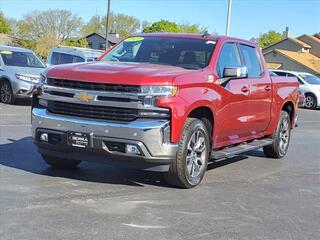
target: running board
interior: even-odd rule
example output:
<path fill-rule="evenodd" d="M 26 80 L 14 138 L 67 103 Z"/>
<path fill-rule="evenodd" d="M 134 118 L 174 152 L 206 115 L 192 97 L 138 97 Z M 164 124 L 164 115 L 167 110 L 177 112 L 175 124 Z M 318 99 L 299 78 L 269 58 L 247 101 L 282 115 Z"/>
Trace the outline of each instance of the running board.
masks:
<path fill-rule="evenodd" d="M 242 153 L 253 150 L 258 149 L 265 146 L 270 145 L 273 143 L 273 140 L 269 138 L 263 138 L 265 139 L 254 140 L 250 142 L 240 144 L 230 147 L 226 147 L 220 150 L 213 150 L 211 153 L 211 159 L 216 160 L 225 158 L 229 158 Z"/>

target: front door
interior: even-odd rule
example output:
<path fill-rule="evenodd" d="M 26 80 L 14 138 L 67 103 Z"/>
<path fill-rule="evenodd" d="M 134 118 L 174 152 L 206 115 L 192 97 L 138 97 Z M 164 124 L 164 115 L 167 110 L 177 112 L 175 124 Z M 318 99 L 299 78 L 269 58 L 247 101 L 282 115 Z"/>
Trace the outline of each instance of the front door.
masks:
<path fill-rule="evenodd" d="M 250 102 L 248 110 L 248 122 L 250 131 L 250 135 L 253 137 L 257 134 L 263 133 L 267 128 L 270 122 L 271 115 L 272 95 L 272 85 L 271 80 L 268 74 L 264 73 L 263 69 L 257 49 L 255 47 L 242 44 L 238 44 L 243 63 L 248 69 L 248 77 L 247 82 L 249 86 L 250 90 Z"/>
<path fill-rule="evenodd" d="M 250 129 L 248 125 L 248 116 L 250 97 L 250 88 L 247 78 L 241 79 L 233 79 L 229 81 L 225 85 L 221 85 L 221 106 L 223 106 L 216 114 L 214 134 L 215 136 L 214 143 L 215 141 L 215 147 L 220 147 L 240 142 L 242 138 L 249 136 L 250 132 Z M 217 71 L 219 78 L 223 78 L 223 70 L 227 67 L 241 67 L 241 61 L 238 49 L 235 43 L 228 42 L 223 45 L 217 64 Z"/>

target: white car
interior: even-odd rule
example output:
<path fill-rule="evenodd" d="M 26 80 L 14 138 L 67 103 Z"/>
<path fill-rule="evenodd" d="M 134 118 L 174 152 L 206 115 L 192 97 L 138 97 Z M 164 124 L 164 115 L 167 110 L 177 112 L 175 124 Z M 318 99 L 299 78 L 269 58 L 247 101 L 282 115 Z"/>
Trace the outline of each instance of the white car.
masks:
<path fill-rule="evenodd" d="M 314 108 L 320 107 L 320 78 L 316 76 L 309 73 L 283 70 L 269 70 L 279 76 L 283 76 L 296 77 L 300 83 L 300 85 L 299 90 L 303 93 L 305 94 L 305 105 L 304 103 L 305 108 L 312 109 L 316 109 Z"/>
<path fill-rule="evenodd" d="M 98 58 L 105 51 L 86 48 L 75 47 L 65 46 L 58 46 L 60 47 L 53 48 L 48 57 L 47 62 L 47 66 L 72 63 L 88 62 L 92 62 L 97 60 Z"/>

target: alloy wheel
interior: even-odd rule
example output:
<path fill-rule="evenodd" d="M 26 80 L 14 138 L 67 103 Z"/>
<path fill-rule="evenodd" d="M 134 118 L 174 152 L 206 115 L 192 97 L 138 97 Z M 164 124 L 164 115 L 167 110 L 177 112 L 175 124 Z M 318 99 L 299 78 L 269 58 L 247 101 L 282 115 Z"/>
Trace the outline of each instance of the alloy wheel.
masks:
<path fill-rule="evenodd" d="M 190 177 L 193 179 L 197 178 L 201 173 L 202 172 L 204 167 L 205 167 L 206 149 L 205 137 L 203 133 L 202 132 L 198 130 L 198 131 L 194 132 L 191 137 L 188 143 L 187 148 L 187 152 L 186 161 L 187 171 Z"/>
<path fill-rule="evenodd" d="M 288 148 L 290 135 L 290 126 L 289 121 L 288 119 L 284 119 L 281 124 L 279 134 L 279 150 L 281 154 L 281 155 L 285 155 Z"/>
<path fill-rule="evenodd" d="M 12 93 L 10 85 L 6 82 L 5 82 L 1 84 L 0 95 L 1 98 L 1 102 L 5 103 L 9 103 L 11 101 L 12 97 Z"/>
<path fill-rule="evenodd" d="M 308 95 L 305 99 L 305 107 L 308 108 L 312 108 L 314 105 L 315 101 L 314 97 L 309 95 L 309 97 Z"/>

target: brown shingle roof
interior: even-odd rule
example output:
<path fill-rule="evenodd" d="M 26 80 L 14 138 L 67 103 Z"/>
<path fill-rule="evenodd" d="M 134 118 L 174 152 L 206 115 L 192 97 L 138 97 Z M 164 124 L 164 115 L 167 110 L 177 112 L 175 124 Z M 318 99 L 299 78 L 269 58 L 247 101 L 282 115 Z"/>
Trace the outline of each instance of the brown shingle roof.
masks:
<path fill-rule="evenodd" d="M 320 58 L 312 54 L 305 52 L 298 52 L 283 50 L 279 49 L 275 49 L 276 52 L 278 52 L 283 55 L 294 61 L 299 63 L 299 64 L 303 65 L 308 68 L 317 73 L 320 74 Z"/>
<path fill-rule="evenodd" d="M 310 48 L 312 47 L 308 44 L 304 42 L 297 38 L 292 38 L 291 40 L 299 44 L 305 48 Z"/>

